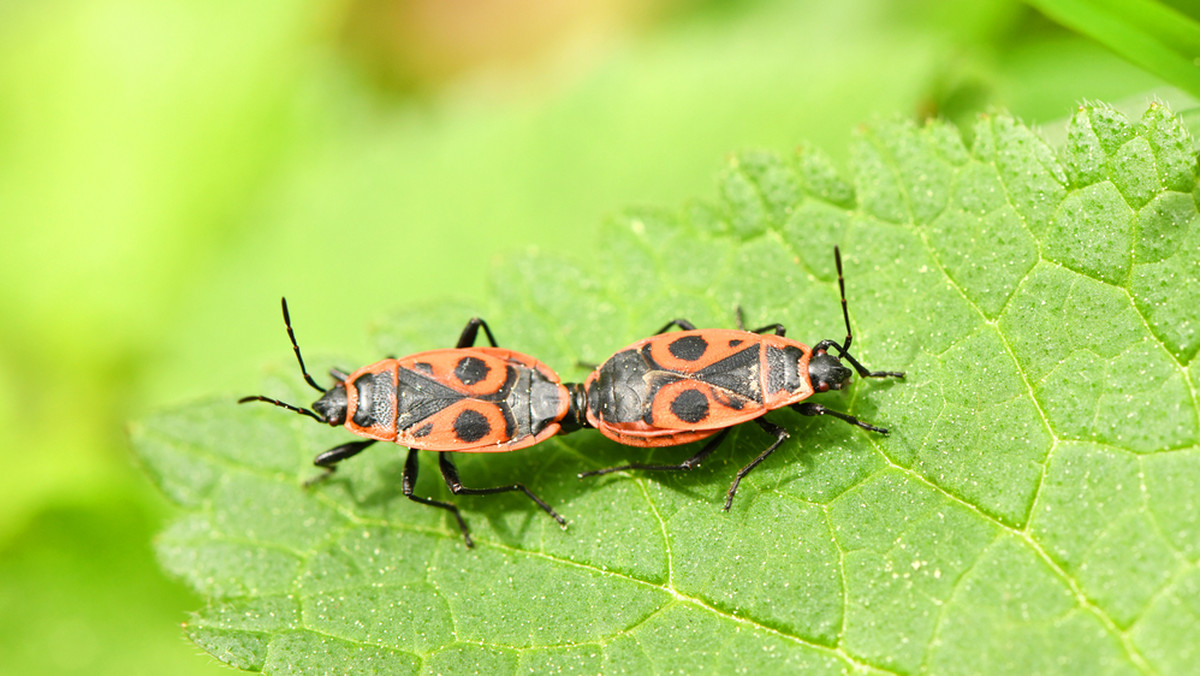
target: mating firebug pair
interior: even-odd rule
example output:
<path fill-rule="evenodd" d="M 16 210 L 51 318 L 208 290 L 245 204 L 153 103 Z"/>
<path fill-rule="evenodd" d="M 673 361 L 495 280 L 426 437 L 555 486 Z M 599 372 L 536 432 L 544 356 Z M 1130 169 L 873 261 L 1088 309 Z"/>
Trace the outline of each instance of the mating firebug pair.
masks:
<path fill-rule="evenodd" d="M 664 465 L 631 464 L 580 473 L 580 478 L 625 470 L 690 470 L 710 456 L 733 426 L 752 420 L 776 440 L 738 473 L 726 494 L 724 509 L 728 511 L 741 480 L 788 439 L 788 431 L 762 418 L 767 412 L 787 406 L 805 415 L 829 415 L 870 431 L 887 434 L 887 430 L 804 400 L 816 393 L 843 389 L 853 374 L 840 360 L 846 360 L 861 377 L 904 377 L 903 372 L 869 371 L 848 352 L 852 342 L 840 253 L 834 249 L 847 336 L 842 343 L 826 339 L 811 347 L 787 338 L 782 324 L 772 324 L 755 330 L 697 329 L 688 320 L 674 319 L 652 336 L 621 349 L 592 372 L 582 384 L 564 384 L 553 370 L 533 357 L 498 347 L 488 324 L 477 318 L 469 320 L 455 348 L 429 351 L 398 359 L 385 359 L 350 373 L 330 370 L 336 384 L 328 390 L 319 386 L 306 370 L 292 327 L 285 300 L 282 304 L 285 325 L 305 381 L 323 394 L 309 410 L 263 396 L 245 397 L 238 402 L 264 401 L 333 426 L 343 426 L 364 440 L 343 444 L 317 455 L 313 463 L 326 471 L 312 481 L 328 477 L 340 462 L 355 455 L 377 441 L 390 441 L 409 448 L 402 480 L 402 493 L 412 500 L 452 512 L 468 547 L 474 545 L 456 504 L 415 495 L 419 450 L 438 451 L 440 471 L 452 493 L 470 495 L 522 492 L 562 526 L 567 522 L 524 484 L 469 489 L 460 482 L 451 452 L 506 452 L 528 447 L 555 435 L 590 426 L 620 444 L 642 447 L 673 446 L 710 438 L 700 451 L 681 463 Z M 491 347 L 474 346 L 481 327 Z"/>

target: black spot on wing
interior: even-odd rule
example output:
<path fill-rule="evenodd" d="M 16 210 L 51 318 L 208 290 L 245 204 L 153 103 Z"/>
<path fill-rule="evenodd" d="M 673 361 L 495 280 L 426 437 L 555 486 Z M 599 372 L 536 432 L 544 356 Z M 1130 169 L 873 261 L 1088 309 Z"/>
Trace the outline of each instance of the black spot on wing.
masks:
<path fill-rule="evenodd" d="M 427 362 L 417 362 L 413 364 L 413 368 L 419 371 L 429 375 L 433 375 L 433 368 L 431 364 Z"/>
<path fill-rule="evenodd" d="M 485 379 L 490 371 L 490 367 L 481 359 L 472 356 L 468 356 L 459 360 L 455 369 L 455 376 L 465 385 L 472 385 Z"/>
<path fill-rule="evenodd" d="M 433 428 L 433 423 L 427 423 L 413 432 L 413 437 L 417 438 L 421 438 L 427 436 L 432 432 Z"/>
<path fill-rule="evenodd" d="M 736 347 L 742 344 L 745 341 L 741 339 L 732 339 L 728 341 L 728 347 Z"/>
<path fill-rule="evenodd" d="M 483 414 L 471 409 L 465 409 L 456 418 L 453 425 L 456 437 L 462 442 L 475 442 L 490 434 L 491 427 L 487 419 Z"/>
<path fill-rule="evenodd" d="M 668 347 L 671 354 L 678 359 L 685 361 L 695 361 L 700 359 L 706 352 L 708 345 L 707 341 L 700 335 L 690 335 L 677 338 L 671 341 Z"/>
<path fill-rule="evenodd" d="M 671 411 L 680 419 L 688 423 L 696 423 L 705 419 L 709 414 L 709 402 L 707 397 L 701 392 L 695 389 L 686 389 L 677 395 L 670 405 Z"/>

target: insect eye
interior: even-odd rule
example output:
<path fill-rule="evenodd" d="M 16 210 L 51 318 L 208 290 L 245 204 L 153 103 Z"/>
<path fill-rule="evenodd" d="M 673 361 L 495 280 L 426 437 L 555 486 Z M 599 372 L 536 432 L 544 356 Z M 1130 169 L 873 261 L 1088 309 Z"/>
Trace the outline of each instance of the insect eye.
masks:
<path fill-rule="evenodd" d="M 819 382 L 816 388 L 816 392 L 823 393 L 829 391 L 830 387 L 827 382 Z"/>

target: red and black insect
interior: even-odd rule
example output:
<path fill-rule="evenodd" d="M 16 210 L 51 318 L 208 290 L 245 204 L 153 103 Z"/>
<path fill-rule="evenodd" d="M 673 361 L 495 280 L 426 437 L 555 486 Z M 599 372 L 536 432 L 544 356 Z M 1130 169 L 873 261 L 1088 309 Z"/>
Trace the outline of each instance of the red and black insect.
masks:
<path fill-rule="evenodd" d="M 329 477 L 340 462 L 353 457 L 377 441 L 394 442 L 409 448 L 402 480 L 402 492 L 411 500 L 450 511 L 455 517 L 468 547 L 473 546 L 466 523 L 454 504 L 413 494 L 418 472 L 418 449 L 438 452 L 440 471 L 454 495 L 479 495 L 521 491 L 562 526 L 567 522 L 522 483 L 480 489 L 462 486 L 450 452 L 505 452 L 517 450 L 580 427 L 581 385 L 563 385 L 555 372 L 534 357 L 498 347 L 486 322 L 474 317 L 467 323 L 455 348 L 428 351 L 401 358 L 388 358 L 347 374 L 334 368 L 330 373 L 336 382 L 330 390 L 320 387 L 308 373 L 296 341 L 285 299 L 281 302 L 285 325 L 306 383 L 323 394 L 308 410 L 265 396 L 246 396 L 238 402 L 263 401 L 335 426 L 342 426 L 366 440 L 345 443 L 315 456 L 314 464 L 326 471 L 308 483 Z M 483 329 L 492 347 L 474 347 L 479 328 Z"/>
<path fill-rule="evenodd" d="M 785 429 L 764 419 L 764 413 L 787 406 L 805 415 L 829 415 L 870 431 L 886 434 L 888 430 L 862 422 L 856 418 L 804 400 L 814 394 L 845 388 L 853 372 L 840 362 L 845 359 L 861 377 L 904 377 L 904 372 L 870 371 L 849 353 L 852 340 L 839 249 L 834 250 L 847 336 L 843 343 L 825 339 L 811 347 L 785 337 L 785 327 L 777 323 L 753 330 L 699 329 L 683 318 L 670 321 L 654 336 L 636 342 L 617 352 L 586 378 L 586 423 L 621 444 L 643 447 L 673 446 L 712 437 L 695 455 L 675 465 L 630 464 L 581 473 L 580 478 L 625 470 L 691 470 L 707 458 L 719 445 L 732 426 L 752 420 L 777 440 L 738 472 L 727 493 L 724 509 L 728 511 L 741 480 L 780 446 L 789 435 Z M 675 327 L 683 331 L 666 334 Z"/>

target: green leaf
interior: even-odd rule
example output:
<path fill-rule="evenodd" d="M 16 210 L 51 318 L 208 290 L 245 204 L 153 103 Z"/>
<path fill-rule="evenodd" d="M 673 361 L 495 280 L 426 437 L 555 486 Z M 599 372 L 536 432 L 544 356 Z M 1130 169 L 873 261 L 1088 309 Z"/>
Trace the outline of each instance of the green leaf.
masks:
<path fill-rule="evenodd" d="M 503 345 L 538 356 L 573 381 L 587 375 L 576 362 L 598 360 L 679 316 L 703 326 L 729 327 L 740 305 L 753 325 L 778 321 L 809 342 L 843 335 L 831 247 L 842 246 L 857 356 L 870 367 L 907 370 L 905 381 L 861 383 L 818 400 L 893 430 L 889 437 L 784 410 L 770 415 L 793 436 L 746 479 L 729 514 L 720 505 L 733 474 L 770 441 L 756 426 L 742 426 L 700 469 L 678 474 L 622 473 L 581 481 L 576 473 L 632 460 L 681 460 L 695 449 L 636 450 L 584 430 L 517 453 L 465 455 L 457 463 L 467 486 L 524 482 L 571 520 L 566 533 L 520 495 L 451 497 L 426 456 L 416 492 L 461 504 L 479 546 L 468 551 L 448 515 L 402 496 L 403 449 L 377 446 L 345 465 L 332 481 L 304 490 L 312 456 L 351 437 L 268 406 L 236 406 L 229 396 L 158 414 L 133 426 L 134 443 L 151 477 L 184 512 L 157 543 L 163 565 L 209 598 L 187 625 L 187 636 L 219 659 L 243 669 L 306 673 L 369 671 L 404 673 L 842 671 L 970 673 L 1185 673 L 1194 667 L 1200 630 L 1200 416 L 1192 361 L 1200 348 L 1200 195 L 1193 141 L 1176 117 L 1156 104 L 1136 123 L 1101 105 L 1086 105 L 1071 120 L 1065 148 L 1050 148 L 1034 132 L 1002 114 L 980 118 L 969 146 L 946 124 L 879 123 L 861 130 L 849 179 L 807 145 L 788 158 L 764 152 L 737 155 L 719 179 L 718 200 L 615 217 L 579 262 L 534 252 L 500 264 L 487 305 L 410 308 L 379 327 L 379 355 L 449 346 L 469 314 L 484 313 Z M 314 398 L 285 354 L 261 393 L 297 403 Z M 360 363 L 309 356 L 314 370 Z"/>

